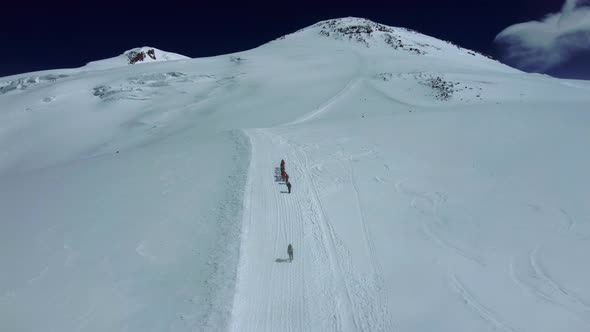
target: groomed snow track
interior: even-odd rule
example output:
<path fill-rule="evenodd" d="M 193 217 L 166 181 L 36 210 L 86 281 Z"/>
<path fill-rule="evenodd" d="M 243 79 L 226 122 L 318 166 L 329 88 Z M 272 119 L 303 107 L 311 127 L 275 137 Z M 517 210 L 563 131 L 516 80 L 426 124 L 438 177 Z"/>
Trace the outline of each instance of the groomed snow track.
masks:
<path fill-rule="evenodd" d="M 388 330 L 384 304 L 367 296 L 376 285 L 356 280 L 345 249 L 339 241 L 329 220 L 322 207 L 314 181 L 310 174 L 304 147 L 265 129 L 246 130 L 252 144 L 252 157 L 245 195 L 243 225 L 237 286 L 230 331 L 349 331 L 362 330 L 383 331 Z M 286 186 L 275 178 L 275 172 L 282 157 L 288 161 L 286 167 L 293 184 L 292 193 L 288 195 Z M 287 246 L 290 242 L 294 248 L 294 260 L 290 264 L 287 259 Z"/>

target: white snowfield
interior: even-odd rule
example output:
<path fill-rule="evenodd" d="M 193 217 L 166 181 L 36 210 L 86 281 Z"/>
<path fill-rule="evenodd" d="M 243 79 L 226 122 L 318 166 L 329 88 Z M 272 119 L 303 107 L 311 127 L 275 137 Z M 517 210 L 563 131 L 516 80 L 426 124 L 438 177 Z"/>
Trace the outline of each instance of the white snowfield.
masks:
<path fill-rule="evenodd" d="M 224 56 L 119 66 L 95 66 L 17 75 L 0 80 L 0 331 L 467 331 L 590 331 L 590 148 L 590 83 L 523 73 L 468 50 L 405 29 L 392 28 L 354 17 L 322 22 L 249 51 Z M 285 160 L 293 193 L 276 177 L 281 159 Z M 287 244 L 294 245 L 294 261 L 288 262 Z"/>

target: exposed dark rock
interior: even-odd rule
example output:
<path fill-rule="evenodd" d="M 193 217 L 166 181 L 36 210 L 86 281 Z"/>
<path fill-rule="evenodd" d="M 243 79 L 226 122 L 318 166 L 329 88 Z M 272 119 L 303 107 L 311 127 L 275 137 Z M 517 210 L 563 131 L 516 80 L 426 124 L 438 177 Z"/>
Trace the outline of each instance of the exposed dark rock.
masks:
<path fill-rule="evenodd" d="M 427 54 L 426 52 L 418 47 L 431 47 L 425 44 L 419 45 L 412 43 L 403 43 L 401 37 L 397 35 L 395 29 L 384 25 L 367 20 L 359 19 L 352 22 L 347 22 L 344 20 L 336 19 L 318 23 L 316 26 L 320 28 L 319 35 L 326 37 L 331 37 L 337 39 L 347 39 L 361 44 L 368 48 L 372 46 L 371 41 L 376 40 L 380 36 L 386 44 L 397 50 L 401 50 L 421 55 Z M 402 29 L 414 33 L 414 31 L 407 29 Z"/>
<path fill-rule="evenodd" d="M 433 89 L 435 98 L 442 101 L 446 101 L 452 98 L 454 92 L 456 91 L 454 87 L 456 85 L 454 82 L 450 82 L 445 80 L 440 76 L 436 76 L 425 80 L 421 84 L 428 86 Z"/>
<path fill-rule="evenodd" d="M 151 49 L 147 51 L 147 55 L 151 57 L 152 59 L 156 60 L 155 51 L 154 49 Z"/>
<path fill-rule="evenodd" d="M 150 57 L 151 59 L 156 60 L 155 50 L 154 49 L 150 49 L 146 51 L 148 52 L 140 51 L 130 51 L 126 54 L 128 58 L 129 64 L 134 64 L 139 62 L 143 62 L 146 58 L 146 55 Z"/>
<path fill-rule="evenodd" d="M 241 57 L 237 56 L 230 56 L 230 61 L 237 64 L 242 63 L 245 59 Z"/>

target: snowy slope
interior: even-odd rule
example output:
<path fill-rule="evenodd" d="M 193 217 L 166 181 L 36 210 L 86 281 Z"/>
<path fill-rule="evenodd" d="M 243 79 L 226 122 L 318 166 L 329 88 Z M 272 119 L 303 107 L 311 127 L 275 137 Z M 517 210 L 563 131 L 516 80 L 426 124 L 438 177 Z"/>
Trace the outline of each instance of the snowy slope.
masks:
<path fill-rule="evenodd" d="M 99 61 L 82 68 L 19 75 L 0 79 L 0 252 L 0 330 L 164 331 L 225 330 L 240 331 L 587 331 L 590 324 L 590 269 L 584 262 L 590 247 L 590 184 L 586 175 L 590 165 L 587 143 L 590 139 L 590 83 L 522 73 L 472 51 L 412 31 L 354 18 L 324 21 L 249 51 L 211 58 L 126 65 L 123 58 Z M 293 191 L 290 195 L 276 173 L 280 160 L 285 159 Z M 294 262 L 286 261 L 289 242 L 295 247 Z"/>

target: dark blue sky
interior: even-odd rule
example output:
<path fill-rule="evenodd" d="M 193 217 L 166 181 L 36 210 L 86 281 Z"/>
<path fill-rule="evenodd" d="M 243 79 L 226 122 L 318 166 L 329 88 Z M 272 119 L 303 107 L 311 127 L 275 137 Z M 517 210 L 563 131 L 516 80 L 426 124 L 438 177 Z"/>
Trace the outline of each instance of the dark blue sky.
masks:
<path fill-rule="evenodd" d="M 192 1 L 179 2 L 163 1 L 152 3 L 146 1 L 122 0 L 118 2 L 99 1 L 89 2 L 50 2 L 4 3 L 1 11 L 0 46 L 0 76 L 46 69 L 77 67 L 91 61 L 115 56 L 130 48 L 147 45 L 193 57 L 211 56 L 249 49 L 258 46 L 278 37 L 325 19 L 349 16 L 363 17 L 386 25 L 407 27 L 435 37 L 451 41 L 462 46 L 494 55 L 493 40 L 497 33 L 511 24 L 542 18 L 545 14 L 559 11 L 564 0 L 501 0 L 409 1 L 303 2 L 264 2 Z"/>

